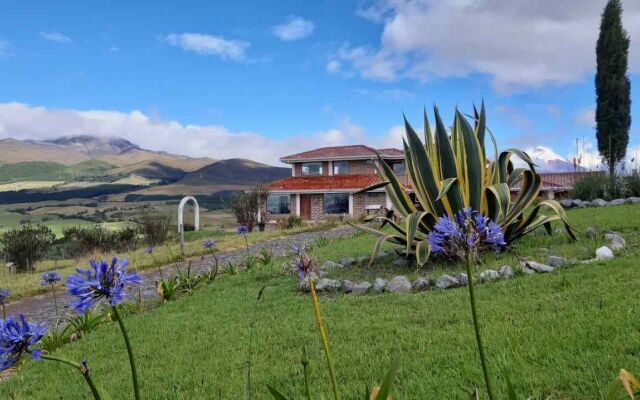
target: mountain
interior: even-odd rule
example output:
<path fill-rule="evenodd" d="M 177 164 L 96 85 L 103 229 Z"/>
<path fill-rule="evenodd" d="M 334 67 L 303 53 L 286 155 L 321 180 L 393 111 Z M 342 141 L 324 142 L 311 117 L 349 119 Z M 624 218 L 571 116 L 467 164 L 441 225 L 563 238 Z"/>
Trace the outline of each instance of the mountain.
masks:
<path fill-rule="evenodd" d="M 86 135 L 78 135 L 76 136 L 65 136 L 54 139 L 42 141 L 46 143 L 50 143 L 73 151 L 77 151 L 93 158 L 108 155 L 116 155 L 134 149 L 140 149 L 138 146 L 123 138 L 112 138 L 114 137 L 105 138 Z"/>
<path fill-rule="evenodd" d="M 575 171 L 572 160 L 568 160 L 556 153 L 550 148 L 543 146 L 539 146 L 526 149 L 525 151 L 532 159 L 536 165 L 536 172 L 571 172 Z M 584 167 L 578 167 L 577 171 L 585 171 Z M 516 166 L 522 164 L 519 160 L 516 162 Z"/>
<path fill-rule="evenodd" d="M 33 181 L 62 181 L 75 180 L 85 178 L 91 178 L 106 175 L 106 171 L 110 170 L 113 166 L 101 161 L 90 160 L 69 166 L 56 163 L 42 161 L 13 163 L 0 165 L 0 182 Z"/>
<path fill-rule="evenodd" d="M 118 176 L 131 175 L 135 175 L 150 179 L 156 179 L 165 182 L 174 182 L 183 178 L 188 173 L 181 169 L 155 161 L 146 160 L 121 167 L 115 168 L 109 171 L 110 175 Z"/>
<path fill-rule="evenodd" d="M 217 184 L 222 184 L 243 185 L 252 186 L 260 182 L 268 182 L 283 178 L 291 175 L 291 168 L 275 167 L 245 159 L 237 159 L 222 160 L 209 165 L 189 173 L 181 180 L 178 182 L 179 184 L 195 186 Z"/>

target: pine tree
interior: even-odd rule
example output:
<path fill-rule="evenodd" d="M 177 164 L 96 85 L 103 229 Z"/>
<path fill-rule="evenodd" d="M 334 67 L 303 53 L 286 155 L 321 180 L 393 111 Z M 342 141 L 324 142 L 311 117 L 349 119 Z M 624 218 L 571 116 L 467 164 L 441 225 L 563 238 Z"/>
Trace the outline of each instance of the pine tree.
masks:
<path fill-rule="evenodd" d="M 629 139 L 629 130 L 631 122 L 630 107 L 630 82 L 627 74 L 628 54 L 630 39 L 623 27 L 621 19 L 622 7 L 620 0 L 609 0 L 604 9 L 601 19 L 600 32 L 596 47 L 597 67 L 595 81 L 597 101 L 596 114 L 596 133 L 599 151 L 608 166 L 612 188 L 614 184 L 616 164 L 624 160 Z"/>

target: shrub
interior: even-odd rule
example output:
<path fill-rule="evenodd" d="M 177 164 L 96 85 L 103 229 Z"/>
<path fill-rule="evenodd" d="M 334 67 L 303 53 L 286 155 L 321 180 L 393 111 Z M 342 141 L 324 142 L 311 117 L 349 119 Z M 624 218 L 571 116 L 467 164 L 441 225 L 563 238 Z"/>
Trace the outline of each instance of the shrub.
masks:
<path fill-rule="evenodd" d="M 640 197 L 640 174 L 637 173 L 639 172 L 635 172 L 630 175 L 624 177 L 625 185 L 624 185 L 627 192 L 627 196 Z"/>
<path fill-rule="evenodd" d="M 167 239 L 167 237 L 171 228 L 172 215 L 169 213 L 158 213 L 144 212 L 138 220 L 142 234 L 143 234 L 145 242 L 148 246 L 155 246 L 162 245 Z"/>
<path fill-rule="evenodd" d="M 609 197 L 608 192 L 607 194 L 608 178 L 603 174 L 593 174 L 591 175 L 587 175 L 575 182 L 571 195 L 572 198 L 583 200 L 592 200 L 596 198 L 600 198 L 605 199 Z"/>
<path fill-rule="evenodd" d="M 44 258 L 48 250 L 52 245 L 55 237 L 50 228 L 44 225 L 38 225 L 26 224 L 18 228 L 11 229 L 3 234 L 0 239 L 3 247 L 3 251 L 7 259 L 15 264 L 17 272 L 26 272 L 35 270 L 36 264 Z"/>
<path fill-rule="evenodd" d="M 65 241 L 70 244 L 69 250 L 76 254 L 86 254 L 94 251 L 107 252 L 114 250 L 119 251 L 124 251 L 132 249 L 136 247 L 138 240 L 138 230 L 135 228 L 127 227 L 120 230 L 110 231 L 100 226 L 82 227 L 75 226 L 64 230 Z"/>
<path fill-rule="evenodd" d="M 268 193 L 267 189 L 261 185 L 257 185 L 254 189 L 248 192 L 243 192 L 239 191 L 234 193 L 231 198 L 231 209 L 236 218 L 237 224 L 246 226 L 249 232 L 252 232 L 253 228 L 257 222 L 257 216 L 260 205 L 264 202 Z"/>
<path fill-rule="evenodd" d="M 285 230 L 290 229 L 296 227 L 302 227 L 302 220 L 300 216 L 291 215 L 287 217 L 281 217 L 276 219 L 276 230 Z"/>

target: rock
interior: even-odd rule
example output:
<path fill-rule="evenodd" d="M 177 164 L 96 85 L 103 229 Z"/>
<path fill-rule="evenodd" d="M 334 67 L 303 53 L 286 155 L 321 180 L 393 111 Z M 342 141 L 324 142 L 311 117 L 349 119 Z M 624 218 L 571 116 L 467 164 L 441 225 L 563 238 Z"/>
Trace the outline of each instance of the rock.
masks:
<path fill-rule="evenodd" d="M 626 244 L 626 242 L 622 236 L 619 233 L 615 232 L 612 232 L 605 234 L 604 239 L 609 242 L 609 245 L 610 249 L 615 251 L 620 250 L 624 248 Z"/>
<path fill-rule="evenodd" d="M 582 204 L 582 200 L 578 199 L 574 199 L 572 200 L 571 200 L 573 207 L 578 207 Z"/>
<path fill-rule="evenodd" d="M 354 258 L 350 257 L 343 257 L 345 258 L 341 258 L 338 262 L 338 264 L 342 265 L 344 267 L 348 267 L 355 264 L 356 262 L 356 260 Z"/>
<path fill-rule="evenodd" d="M 310 292 L 310 287 L 309 280 L 307 279 L 301 279 L 303 280 L 299 281 L 299 290 L 302 291 L 306 293 Z M 316 277 L 314 280 L 313 278 L 314 284 L 317 280 L 317 278 Z"/>
<path fill-rule="evenodd" d="M 389 281 L 386 286 L 386 290 L 390 292 L 399 293 L 407 293 L 411 291 L 412 286 L 410 281 L 404 276 L 400 275 L 401 276 L 396 276 Z"/>
<path fill-rule="evenodd" d="M 427 290 L 428 287 L 430 283 L 428 279 L 423 277 L 418 277 L 412 284 L 412 288 L 416 291 L 422 291 Z"/>
<path fill-rule="evenodd" d="M 597 232 L 595 228 L 591 227 L 588 227 L 584 232 L 586 237 L 592 240 L 595 240 L 597 236 Z"/>
<path fill-rule="evenodd" d="M 368 265 L 371 259 L 371 257 L 367 256 L 360 256 L 362 257 L 358 257 L 356 261 L 358 265 Z"/>
<path fill-rule="evenodd" d="M 338 280 L 324 278 L 319 280 L 315 287 L 317 291 L 322 292 L 337 292 L 341 287 L 341 282 Z"/>
<path fill-rule="evenodd" d="M 520 270 L 524 273 L 530 275 L 532 275 L 536 273 L 537 272 L 527 266 L 525 265 L 527 264 L 523 263 L 520 266 Z"/>
<path fill-rule="evenodd" d="M 466 273 L 462 273 L 462 272 L 456 276 L 456 280 L 457 280 L 460 286 L 466 286 L 468 283 L 468 277 Z"/>
<path fill-rule="evenodd" d="M 479 276 L 480 281 L 483 282 L 487 282 L 499 279 L 500 275 L 497 271 L 488 269 L 489 270 L 482 271 Z"/>
<path fill-rule="evenodd" d="M 596 250 L 596 260 L 601 261 L 612 259 L 614 258 L 614 254 L 610 248 L 606 246 L 602 246 Z"/>
<path fill-rule="evenodd" d="M 397 267 L 407 267 L 410 265 L 410 261 L 406 258 L 397 258 L 393 263 L 394 266 Z"/>
<path fill-rule="evenodd" d="M 436 281 L 435 286 L 440 289 L 446 289 L 456 287 L 460 284 L 459 283 L 457 279 L 445 274 L 437 278 Z"/>
<path fill-rule="evenodd" d="M 506 278 L 511 278 L 514 276 L 514 272 L 511 266 L 505 265 L 500 268 L 498 272 L 501 277 Z"/>
<path fill-rule="evenodd" d="M 598 198 L 594 199 L 591 202 L 592 205 L 595 206 L 599 207 L 604 206 L 608 204 L 605 200 Z"/>
<path fill-rule="evenodd" d="M 563 208 L 569 208 L 573 207 L 573 203 L 571 199 L 563 199 L 559 201 L 559 202 Z"/>
<path fill-rule="evenodd" d="M 582 201 L 580 205 L 577 207 L 582 208 L 590 207 L 592 206 L 591 202 L 587 201 Z"/>
<path fill-rule="evenodd" d="M 322 270 L 330 270 L 330 269 L 342 267 L 341 264 L 339 264 L 329 260 L 327 260 L 321 265 L 319 269 Z"/>
<path fill-rule="evenodd" d="M 547 258 L 547 265 L 548 265 L 555 268 L 556 267 L 561 267 L 566 265 L 567 264 L 567 260 L 563 257 L 555 256 L 552 255 Z"/>
<path fill-rule="evenodd" d="M 624 199 L 615 199 L 610 201 L 609 201 L 607 205 L 612 206 L 618 205 L 622 205 L 626 203 L 626 200 Z"/>
<path fill-rule="evenodd" d="M 348 280 L 343 280 L 342 283 L 341 287 L 343 292 L 346 293 L 350 293 L 353 291 L 354 283 Z"/>
<path fill-rule="evenodd" d="M 627 199 L 630 203 L 635 204 L 640 203 L 640 197 L 630 197 Z"/>
<path fill-rule="evenodd" d="M 545 273 L 549 273 L 554 271 L 554 268 L 548 265 L 540 263 L 533 261 L 526 261 L 526 266 L 536 272 Z"/>
<path fill-rule="evenodd" d="M 383 292 L 387 284 L 387 281 L 383 279 L 379 278 L 376 278 L 373 283 L 373 284 L 372 288 L 374 292 L 379 293 Z"/>
<path fill-rule="evenodd" d="M 364 281 L 366 282 L 362 282 L 354 284 L 351 292 L 356 295 L 362 295 L 367 293 L 370 289 L 372 285 L 368 282 Z"/>

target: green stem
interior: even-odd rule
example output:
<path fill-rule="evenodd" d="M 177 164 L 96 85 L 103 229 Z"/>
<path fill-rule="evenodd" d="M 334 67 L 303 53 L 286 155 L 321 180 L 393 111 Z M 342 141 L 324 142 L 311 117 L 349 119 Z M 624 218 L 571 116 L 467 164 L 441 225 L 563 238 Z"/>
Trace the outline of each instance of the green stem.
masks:
<path fill-rule="evenodd" d="M 335 400 L 339 400 L 339 395 L 331 353 L 330 352 L 328 340 L 321 317 L 319 303 L 313 281 L 310 276 L 308 278 L 309 282 L 313 308 L 318 325 L 320 335 L 328 367 Z"/>
<path fill-rule="evenodd" d="M 487 391 L 490 400 L 494 399 L 492 387 L 489 375 L 488 367 L 484 350 L 477 313 L 474 289 L 473 276 L 472 269 L 474 257 L 474 253 L 470 250 L 467 256 L 467 274 L 471 308 L 475 332 L 484 378 Z"/>
<path fill-rule="evenodd" d="M 57 297 L 56 297 L 54 284 L 52 282 L 51 287 L 53 297 L 55 310 L 56 314 L 56 327 L 60 319 L 59 315 L 59 311 L 57 301 Z"/>
<path fill-rule="evenodd" d="M 6 320 L 6 311 L 5 304 L 3 301 L 2 303 L 3 319 Z"/>
<path fill-rule="evenodd" d="M 132 379 L 134 391 L 134 400 L 140 400 L 140 393 L 139 389 L 137 371 L 136 367 L 133 353 L 132 349 L 126 328 L 123 320 L 118 310 L 117 306 L 111 306 L 112 309 L 121 329 L 127 350 L 131 369 Z"/>
<path fill-rule="evenodd" d="M 95 400 L 101 400 L 102 398 L 99 390 L 93 381 L 91 377 L 87 368 L 81 364 L 70 360 L 49 355 L 41 355 L 41 358 L 47 360 L 60 362 L 70 366 L 77 369 L 81 373 L 88 385 L 92 393 Z"/>

